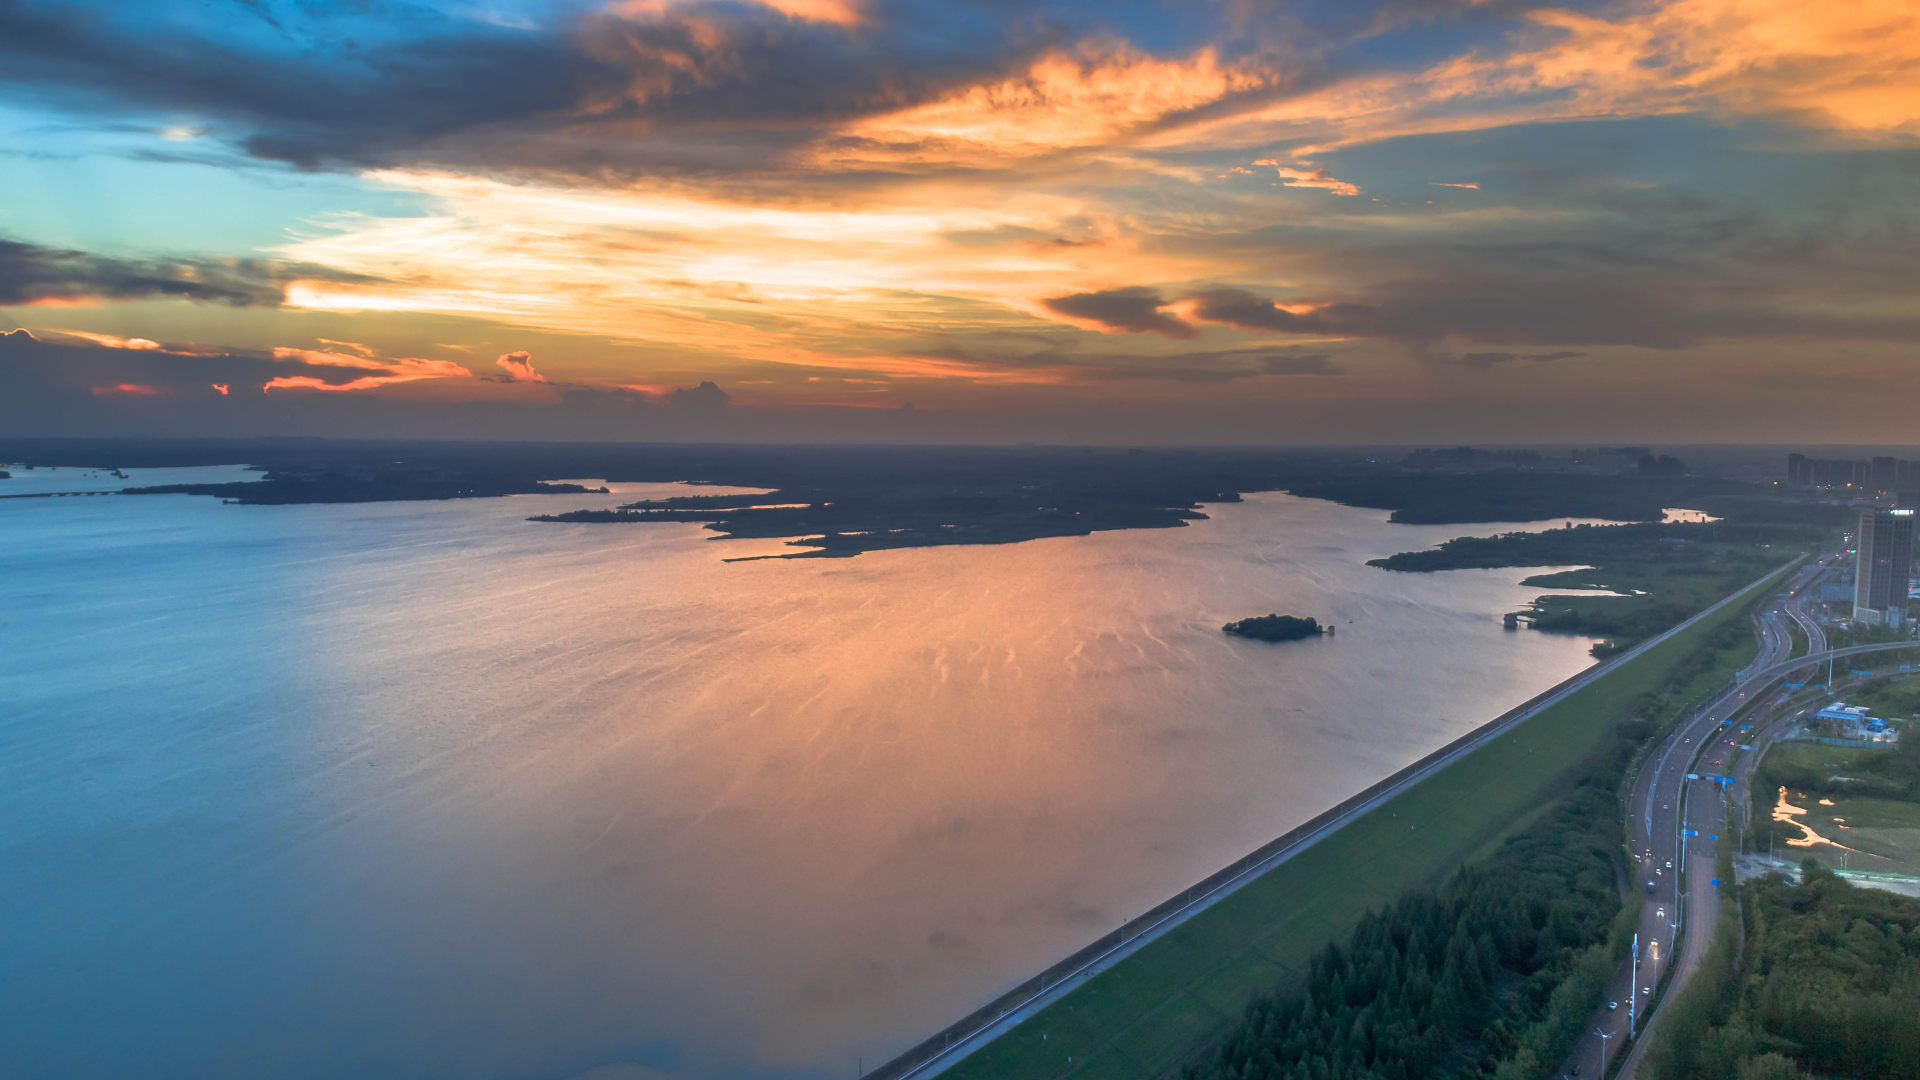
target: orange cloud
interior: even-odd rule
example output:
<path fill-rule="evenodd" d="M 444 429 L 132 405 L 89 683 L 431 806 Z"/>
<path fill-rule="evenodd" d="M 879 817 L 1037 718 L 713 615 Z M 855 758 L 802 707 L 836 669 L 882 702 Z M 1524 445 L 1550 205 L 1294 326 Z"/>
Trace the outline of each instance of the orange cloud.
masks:
<path fill-rule="evenodd" d="M 1211 104 L 1229 95 L 1270 84 L 1271 72 L 1224 63 L 1211 47 L 1182 58 L 1161 59 L 1116 41 L 1096 41 L 1044 53 L 1018 75 L 967 88 L 943 99 L 859 120 L 838 131 L 839 139 L 823 149 L 816 164 L 855 168 L 881 161 L 980 165 L 1007 158 L 1054 154 L 1074 148 L 1106 147 L 1173 114 Z"/>
<path fill-rule="evenodd" d="M 215 390 L 220 396 L 228 396 L 230 392 L 230 385 L 225 383 L 211 383 L 211 388 Z"/>
<path fill-rule="evenodd" d="M 1451 182 L 1429 181 L 1430 186 L 1437 186 L 1462 189 L 1477 190 L 1481 187 L 1478 182 Z"/>
<path fill-rule="evenodd" d="M 1422 71 L 1377 73 L 1341 80 L 1311 93 L 1251 104 L 1157 132 L 1148 142 L 1164 148 L 1287 143 L 1301 156 L 1403 136 L 1473 131 L 1520 124 L 1691 113 L 1729 116 L 1768 116 L 1814 128 L 1871 136 L 1920 133 L 1920 6 L 1909 0 L 1874 0 L 1815 6 L 1792 0 L 1675 0 L 1671 3 L 1621 5 L 1604 15 L 1549 8 L 1531 10 L 1504 50 L 1475 50 L 1449 58 Z"/>
<path fill-rule="evenodd" d="M 366 345 L 360 343 L 321 338 L 315 338 L 319 343 L 344 349 L 364 357 L 372 357 L 376 354 L 373 349 Z"/>
<path fill-rule="evenodd" d="M 506 373 L 506 377 L 513 382 L 546 383 L 548 378 L 535 370 L 529 353 L 522 351 L 502 355 L 495 361 L 496 365 Z"/>
<path fill-rule="evenodd" d="M 90 296 L 47 296 L 27 300 L 17 306 L 52 308 L 74 308 L 95 306 L 101 302 L 99 298 Z"/>
<path fill-rule="evenodd" d="M 373 356 L 276 346 L 273 350 L 275 360 L 297 362 L 315 366 L 370 370 L 378 373 L 335 383 L 312 376 L 280 376 L 267 381 L 262 388 L 264 392 L 279 389 L 304 389 L 333 392 L 367 390 L 389 385 L 445 378 L 471 378 L 472 372 L 455 362 L 411 357 L 384 359 Z"/>
<path fill-rule="evenodd" d="M 345 219 L 339 232 L 303 240 L 285 249 L 289 258 L 371 280 L 349 284 L 296 281 L 287 290 L 287 306 L 340 311 L 386 310 L 476 314 L 526 327 L 601 334 L 625 342 L 671 347 L 711 371 L 753 362 L 780 362 L 798 352 L 887 354 L 888 347 L 848 350 L 889 337 L 952 332 L 960 308 L 970 328 L 1030 328 L 1045 296 L 1100 288 L 1114 280 L 1177 281 L 1210 273 L 1219 260 L 1201 251 L 1147 250 L 1127 223 L 1093 212 L 1083 197 L 1016 189 L 982 201 L 965 189 L 933 181 L 870 197 L 855 206 L 732 202 L 704 189 L 660 183 L 613 189 L 549 186 L 415 172 L 380 172 L 367 179 L 425 195 L 436 204 L 430 213 L 406 217 Z"/>
<path fill-rule="evenodd" d="M 102 347 L 138 351 L 163 351 L 163 346 L 155 341 L 143 338 L 131 338 L 74 330 L 53 330 L 54 333 L 81 339 Z"/>
<path fill-rule="evenodd" d="M 164 391 L 152 385 L 127 383 L 123 382 L 109 386 L 90 387 L 90 393 L 95 396 L 126 396 L 145 397 L 160 396 Z"/>
<path fill-rule="evenodd" d="M 1326 169 L 1314 168 L 1310 162 L 1300 162 L 1297 167 L 1286 166 L 1273 159 L 1261 159 L 1253 164 L 1274 167 L 1282 183 L 1289 187 L 1325 190 L 1333 194 L 1343 196 L 1359 196 L 1362 192 L 1358 186 L 1334 177 Z"/>
<path fill-rule="evenodd" d="M 854 0 L 750 0 L 755 3 L 793 19 L 831 23 L 846 26 L 858 25 L 866 21 L 864 5 Z M 691 5 L 698 0 L 620 0 L 610 8 L 617 14 L 630 18 L 658 18 L 677 8 Z"/>

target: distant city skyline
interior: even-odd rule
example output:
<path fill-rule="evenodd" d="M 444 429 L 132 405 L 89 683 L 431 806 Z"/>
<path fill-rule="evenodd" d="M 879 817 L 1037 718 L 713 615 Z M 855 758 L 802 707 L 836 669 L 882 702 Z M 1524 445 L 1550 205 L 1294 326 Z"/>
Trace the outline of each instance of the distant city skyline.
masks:
<path fill-rule="evenodd" d="M 1815 7 L 1768 0 L 1488 4 L 1469 2 L 998 3 L 991 0 L 224 0 L 0 0 L 0 434 L 414 436 L 444 438 L 1167 444 L 1563 443 L 1920 445 L 1920 258 L 1920 13 L 1898 1 Z"/>

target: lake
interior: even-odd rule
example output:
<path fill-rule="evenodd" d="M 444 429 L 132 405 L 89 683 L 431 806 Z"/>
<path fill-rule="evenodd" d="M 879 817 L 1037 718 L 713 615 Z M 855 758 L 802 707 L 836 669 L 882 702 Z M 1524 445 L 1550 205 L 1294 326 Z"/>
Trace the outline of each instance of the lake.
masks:
<path fill-rule="evenodd" d="M 432 503 L 243 507 L 187 496 L 0 499 L 0 1072 L 22 1080 L 114 1075 L 640 1080 L 847 1077 L 892 1055 L 996 993 L 1298 822 L 1588 665 L 1587 639 L 1502 630 L 1499 615 L 1532 599 L 1519 570 L 1403 575 L 1365 567 L 1365 559 L 1512 526 L 1399 527 L 1378 512 L 1270 493 L 1215 507 L 1195 525 L 993 546 L 882 551 L 847 560 L 722 560 L 783 550 L 777 542 L 714 540 L 696 525 L 531 525 L 525 516 L 687 490 L 631 483 L 606 496 L 537 495 Z M 142 470 L 125 482 L 69 470 L 17 472 L 0 493 L 243 477 L 238 469 Z M 1227 638 L 1222 622 L 1272 611 L 1333 622 L 1338 636 L 1277 645 Z"/>

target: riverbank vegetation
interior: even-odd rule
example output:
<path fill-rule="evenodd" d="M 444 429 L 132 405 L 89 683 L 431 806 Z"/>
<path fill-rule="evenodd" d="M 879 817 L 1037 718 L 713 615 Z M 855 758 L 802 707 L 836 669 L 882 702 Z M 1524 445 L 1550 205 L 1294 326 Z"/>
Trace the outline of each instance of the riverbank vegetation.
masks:
<path fill-rule="evenodd" d="M 1713 512 L 1724 516 L 1719 521 L 1604 525 L 1582 524 L 1539 532 L 1456 538 L 1433 548 L 1372 560 L 1369 565 L 1400 572 L 1567 565 L 1577 568 L 1532 575 L 1522 584 L 1543 589 L 1578 591 L 1549 593 L 1537 598 L 1524 616 L 1534 629 L 1601 637 L 1592 652 L 1603 659 L 1668 628 L 1780 562 L 1784 554 L 1837 537 L 1846 516 L 1834 508 L 1761 499 L 1724 497 L 1713 500 Z"/>
<path fill-rule="evenodd" d="M 1920 1076 L 1920 945 L 1920 899 L 1853 886 L 1816 863 L 1806 862 L 1797 886 L 1776 873 L 1762 876 L 1741 887 L 1738 918 L 1723 920 L 1723 926 L 1744 929 L 1742 947 L 1718 940 L 1685 993 L 1669 1006 L 1645 1065 L 1653 1080 L 1796 1080 L 1808 1076 L 1881 1080 Z"/>

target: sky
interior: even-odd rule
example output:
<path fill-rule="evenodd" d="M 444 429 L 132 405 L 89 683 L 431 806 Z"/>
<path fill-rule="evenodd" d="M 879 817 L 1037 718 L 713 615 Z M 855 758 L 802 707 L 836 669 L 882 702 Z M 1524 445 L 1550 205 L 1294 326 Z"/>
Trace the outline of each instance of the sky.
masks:
<path fill-rule="evenodd" d="M 1920 0 L 1696 0 L 1532 3 L 1525 0 L 1058 0 L 0 0 L 0 433 L 412 436 L 438 438 L 1201 444 L 1585 441 L 1920 444 Z"/>

